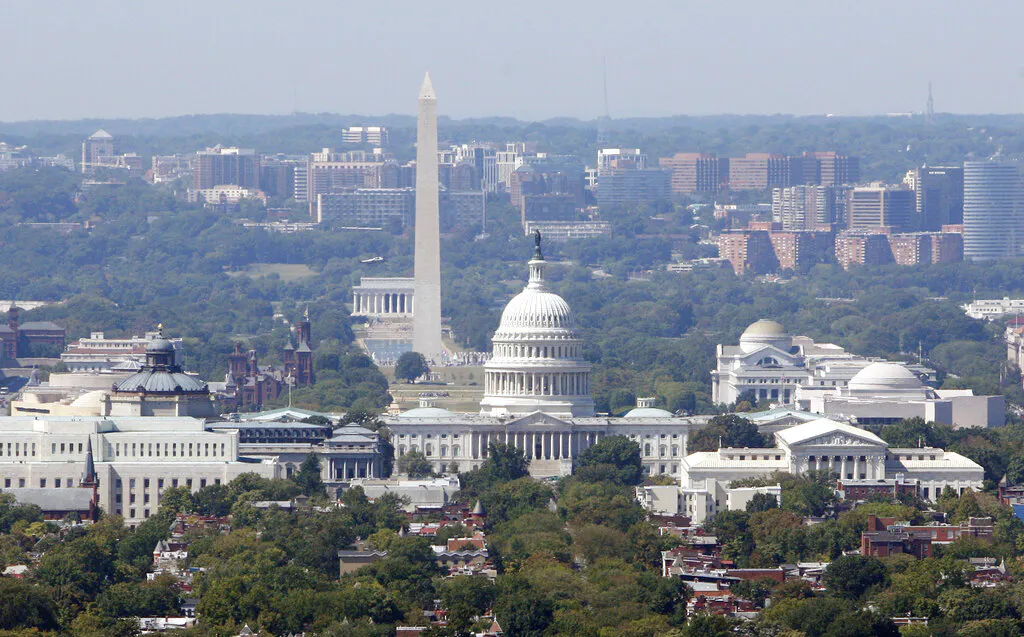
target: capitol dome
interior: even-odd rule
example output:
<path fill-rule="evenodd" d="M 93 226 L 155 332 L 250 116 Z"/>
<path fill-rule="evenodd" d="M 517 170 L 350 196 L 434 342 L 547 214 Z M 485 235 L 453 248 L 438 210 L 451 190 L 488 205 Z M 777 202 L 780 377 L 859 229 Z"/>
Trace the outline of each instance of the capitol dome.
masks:
<path fill-rule="evenodd" d="M 546 263 L 540 249 L 539 232 L 536 236 L 537 247 L 533 258 L 529 262 L 529 280 L 527 286 L 506 305 L 499 326 L 492 339 L 492 357 L 485 365 L 485 394 L 481 404 L 481 413 L 497 417 L 523 415 L 538 411 L 566 417 L 592 416 L 594 412 L 593 401 L 589 394 L 590 364 L 583 358 L 582 341 L 577 334 L 571 309 L 564 299 L 549 289 L 544 277 Z"/>
<path fill-rule="evenodd" d="M 921 390 L 923 385 L 920 379 L 910 370 L 903 365 L 897 363 L 883 362 L 877 362 L 868 365 L 852 377 L 848 384 L 848 389 L 852 392 L 869 392 L 873 393 L 914 390 Z"/>
<path fill-rule="evenodd" d="M 574 327 L 574 320 L 569 306 L 562 297 L 545 289 L 534 288 L 528 287 L 510 301 L 503 312 L 500 324 L 499 331 L 508 331 L 539 328 L 544 329 L 549 328 L 558 329 L 565 328 L 570 329 Z"/>
<path fill-rule="evenodd" d="M 740 346 L 743 351 L 749 353 L 768 345 L 787 351 L 792 347 L 792 336 L 788 334 L 783 326 L 778 322 L 766 319 L 760 319 L 747 327 L 740 338 Z"/>

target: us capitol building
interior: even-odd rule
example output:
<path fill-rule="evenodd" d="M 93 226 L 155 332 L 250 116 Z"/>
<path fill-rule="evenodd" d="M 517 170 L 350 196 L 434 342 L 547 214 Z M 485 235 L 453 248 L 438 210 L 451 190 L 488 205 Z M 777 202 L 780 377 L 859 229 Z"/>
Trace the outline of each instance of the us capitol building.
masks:
<path fill-rule="evenodd" d="M 686 452 L 689 433 L 704 426 L 710 417 L 678 417 L 665 410 L 653 408 L 653 399 L 639 399 L 637 407 L 620 418 L 595 415 L 590 389 L 591 364 L 582 357 L 583 343 L 576 329 L 572 311 L 564 299 L 550 290 L 545 280 L 545 264 L 538 235 L 536 251 L 529 263 L 529 283 L 505 308 L 493 339 L 493 356 L 485 365 L 484 393 L 479 414 L 455 413 L 423 401 L 420 407 L 383 419 L 391 434 L 396 457 L 414 451 L 422 452 L 438 472 L 457 467 L 460 472 L 475 469 L 486 459 L 490 443 L 506 443 L 521 449 L 530 461 L 530 473 L 536 477 L 564 476 L 572 473 L 574 457 L 606 436 L 622 435 L 638 443 L 647 475 L 677 474 Z"/>

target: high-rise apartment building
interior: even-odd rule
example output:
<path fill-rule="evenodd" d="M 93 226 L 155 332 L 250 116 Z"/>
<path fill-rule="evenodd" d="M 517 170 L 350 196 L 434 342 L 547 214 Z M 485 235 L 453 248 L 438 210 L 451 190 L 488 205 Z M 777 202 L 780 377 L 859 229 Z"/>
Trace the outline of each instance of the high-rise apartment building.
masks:
<path fill-rule="evenodd" d="M 197 152 L 193 173 L 193 190 L 210 189 L 219 185 L 233 185 L 249 189 L 259 189 L 260 167 L 260 159 L 254 149 L 226 148 L 218 146 Z"/>
<path fill-rule="evenodd" d="M 896 188 L 879 184 L 875 184 L 865 187 L 857 187 L 850 190 L 847 201 L 848 228 L 852 230 L 870 230 L 883 227 L 888 227 L 897 232 L 909 232 L 917 229 L 916 216 L 916 197 L 913 191 L 901 188 Z"/>
<path fill-rule="evenodd" d="M 671 171 L 671 177 L 670 181 L 672 194 L 714 193 L 718 191 L 720 183 L 721 165 L 729 160 L 719 160 L 714 154 L 694 153 L 677 153 L 671 157 L 659 159 L 659 163 L 662 168 Z"/>
<path fill-rule="evenodd" d="M 104 130 L 99 130 L 82 142 L 82 149 L 81 172 L 88 174 L 94 172 L 97 166 L 108 164 L 113 156 L 117 154 L 117 146 L 115 138 Z"/>
<path fill-rule="evenodd" d="M 772 217 L 774 221 L 780 223 L 782 228 L 787 231 L 811 230 L 827 228 L 832 224 L 842 222 L 845 218 L 845 189 L 835 187 L 798 185 L 784 188 L 775 188 L 772 193 Z"/>
<path fill-rule="evenodd" d="M 921 229 L 927 231 L 939 231 L 943 225 L 962 224 L 964 195 L 964 172 L 961 166 L 925 166 L 908 172 L 904 181 L 916 194 L 916 207 Z"/>
<path fill-rule="evenodd" d="M 979 162 L 964 162 L 964 197 L 963 212 L 964 256 L 979 261 L 1015 257 L 1021 254 L 1021 245 L 1024 240 L 1024 172 L 1020 163 L 1005 161 L 983 161 Z"/>

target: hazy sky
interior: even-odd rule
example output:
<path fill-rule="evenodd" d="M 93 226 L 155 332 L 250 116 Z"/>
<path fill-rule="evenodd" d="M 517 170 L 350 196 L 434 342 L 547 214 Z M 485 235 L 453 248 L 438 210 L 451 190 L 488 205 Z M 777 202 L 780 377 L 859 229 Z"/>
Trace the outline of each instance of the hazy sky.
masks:
<path fill-rule="evenodd" d="M 602 114 L 601 59 L 606 57 L 611 117 L 728 113 L 833 113 L 854 115 L 924 110 L 928 80 L 933 81 L 936 111 L 957 113 L 1024 112 L 1024 3 L 1020 0 L 701 0 L 518 0 L 510 3 L 481 0 L 295 0 L 169 0 L 0 0 L 3 59 L 0 63 L 0 121 L 97 117 L 152 117 L 197 113 L 287 113 L 295 111 L 374 114 L 413 113 L 423 71 L 430 70 L 442 113 L 456 118 L 501 115 L 535 120 L 564 115 L 589 119 Z"/>

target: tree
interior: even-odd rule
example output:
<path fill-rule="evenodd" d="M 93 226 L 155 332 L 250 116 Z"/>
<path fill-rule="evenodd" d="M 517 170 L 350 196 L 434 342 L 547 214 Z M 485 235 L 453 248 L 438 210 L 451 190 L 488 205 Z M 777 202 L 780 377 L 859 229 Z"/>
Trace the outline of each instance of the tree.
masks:
<path fill-rule="evenodd" d="M 326 496 L 326 492 L 321 475 L 321 468 L 319 456 L 314 453 L 310 453 L 302 463 L 298 471 L 290 479 L 298 485 L 302 493 L 310 497 L 317 496 Z"/>
<path fill-rule="evenodd" d="M 44 630 L 55 630 L 58 626 L 56 610 L 46 587 L 34 586 L 26 581 L 8 578 L 0 578 L 0 629 L 9 630 L 17 628 L 38 628 Z"/>
<path fill-rule="evenodd" d="M 750 513 L 763 512 L 771 509 L 778 508 L 778 501 L 775 495 L 767 493 L 755 493 L 746 506 L 746 511 Z"/>
<path fill-rule="evenodd" d="M 852 555 L 838 557 L 831 562 L 823 575 L 823 582 L 831 594 L 846 599 L 858 599 L 875 586 L 884 582 L 886 577 L 886 570 L 884 564 L 876 558 Z"/>
<path fill-rule="evenodd" d="M 496 616 L 506 634 L 522 637 L 541 637 L 548 626 L 553 621 L 554 609 L 551 600 L 540 595 L 523 576 L 511 576 L 499 581 L 497 598 L 494 607 Z"/>
<path fill-rule="evenodd" d="M 640 447 L 637 443 L 624 436 L 608 436 L 582 452 L 576 462 L 576 475 L 580 480 L 593 482 L 603 480 L 607 480 L 624 485 L 636 485 L 643 481 L 643 470 Z"/>
<path fill-rule="evenodd" d="M 689 447 L 690 451 L 716 451 L 719 447 L 744 447 L 759 448 L 769 446 L 770 440 L 759 432 L 756 425 L 748 419 L 734 415 L 723 415 L 712 418 L 706 427 L 695 433 L 691 439 Z"/>
<path fill-rule="evenodd" d="M 397 469 L 400 474 L 405 474 L 414 479 L 423 478 L 429 476 L 433 473 L 433 467 L 422 452 L 413 450 L 399 457 L 397 464 Z"/>
<path fill-rule="evenodd" d="M 397 361 L 394 372 L 396 378 L 403 379 L 410 383 L 416 379 L 428 374 L 430 370 L 422 353 L 409 351 L 402 354 Z"/>

